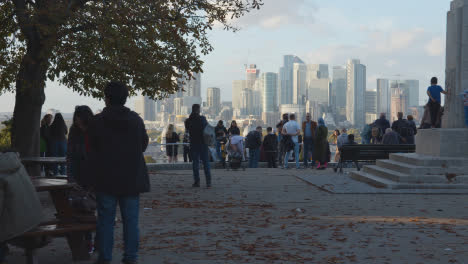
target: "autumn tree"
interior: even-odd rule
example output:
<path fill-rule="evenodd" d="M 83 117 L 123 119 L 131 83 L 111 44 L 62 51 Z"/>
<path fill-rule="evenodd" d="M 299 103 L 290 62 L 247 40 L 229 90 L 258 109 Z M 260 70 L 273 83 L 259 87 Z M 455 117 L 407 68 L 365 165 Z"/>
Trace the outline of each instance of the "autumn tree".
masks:
<path fill-rule="evenodd" d="M 203 63 L 200 56 L 210 53 L 213 49 L 207 36 L 216 24 L 223 26 L 226 30 L 237 30 L 230 23 L 231 19 L 240 17 L 251 10 L 260 8 L 262 0 L 102 0 L 98 1 L 86 0 L 0 0 L 0 92 L 15 92 L 16 96 L 12 132 L 12 145 L 24 156 L 37 156 L 39 152 L 39 129 L 42 106 L 46 98 L 44 91 L 46 80 L 57 81 L 81 95 L 102 98 L 104 84 L 112 79 L 127 82 L 133 95 L 139 91 L 153 98 L 161 98 L 175 92 L 178 87 L 173 78 L 183 76 L 192 76 L 191 72 L 201 72 Z"/>

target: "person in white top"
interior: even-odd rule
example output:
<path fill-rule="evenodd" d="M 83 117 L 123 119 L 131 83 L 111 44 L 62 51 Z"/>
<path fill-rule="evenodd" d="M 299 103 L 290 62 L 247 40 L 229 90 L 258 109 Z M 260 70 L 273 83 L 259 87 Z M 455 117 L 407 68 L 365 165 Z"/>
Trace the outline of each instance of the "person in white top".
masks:
<path fill-rule="evenodd" d="M 287 136 L 291 136 L 291 138 L 294 144 L 294 149 L 296 165 L 296 169 L 300 169 L 299 158 L 299 142 L 298 137 L 300 134 L 301 128 L 297 122 L 296 123 L 296 118 L 295 114 L 290 114 L 290 118 L 289 116 L 290 121 L 286 123 L 283 127 L 282 135 Z M 291 151 L 287 151 L 284 161 L 284 167 L 282 167 L 288 169 L 288 162 L 290 155 Z"/>

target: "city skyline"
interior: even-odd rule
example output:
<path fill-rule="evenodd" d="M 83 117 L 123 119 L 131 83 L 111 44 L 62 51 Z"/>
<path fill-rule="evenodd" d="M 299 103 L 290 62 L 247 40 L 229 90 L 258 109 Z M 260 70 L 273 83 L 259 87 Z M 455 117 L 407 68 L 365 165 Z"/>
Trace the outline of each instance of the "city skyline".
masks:
<path fill-rule="evenodd" d="M 409 2 L 397 1 L 390 3 L 376 3 L 372 1 L 354 1 L 350 3 L 340 0 L 329 3 L 293 0 L 287 4 L 283 1 L 268 0 L 260 11 L 255 11 L 237 22 L 243 29 L 237 33 L 224 32 L 219 29 L 213 30 L 211 40 L 216 51 L 204 57 L 205 63 L 202 78 L 201 95 L 206 102 L 206 88 L 218 86 L 221 90 L 221 101 L 231 101 L 232 96 L 231 89 L 233 80 L 244 79 L 244 64 L 255 63 L 262 72 L 277 72 L 282 63 L 282 55 L 293 54 L 303 58 L 306 64 L 328 63 L 332 72 L 332 66 L 343 66 L 348 58 L 359 58 L 367 67 L 367 89 L 376 89 L 376 78 L 399 79 L 391 76 L 401 74 L 400 79 L 419 79 L 420 87 L 419 91 L 420 105 L 425 101 L 424 90 L 428 85 L 430 77 L 437 76 L 444 83 L 444 70 L 445 28 L 447 5 L 448 1 L 423 1 L 417 0 Z M 90 105 L 93 111 L 105 107 L 102 101 L 79 96 L 64 88 L 57 88 L 57 84 L 48 82 L 46 92 L 47 99 L 43 110 L 50 108 L 59 109 L 65 112 L 72 112 L 75 105 L 84 104 Z M 0 97 L 0 112 L 12 112 L 14 104 L 14 94 L 5 94 Z M 128 106 L 134 109 L 135 96 L 129 100 Z M 428 14 L 432 17 L 426 20 Z"/>

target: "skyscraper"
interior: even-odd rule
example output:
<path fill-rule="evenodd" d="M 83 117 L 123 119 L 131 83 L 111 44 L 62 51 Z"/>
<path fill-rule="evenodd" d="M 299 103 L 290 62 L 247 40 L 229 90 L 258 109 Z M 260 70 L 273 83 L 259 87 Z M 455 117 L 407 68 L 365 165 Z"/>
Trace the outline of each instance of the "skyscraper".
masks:
<path fill-rule="evenodd" d="M 408 105 L 408 97 L 405 93 L 403 89 L 398 87 L 396 88 L 392 88 L 391 91 L 391 113 L 389 117 L 387 118 L 391 121 L 393 121 L 397 119 L 397 113 L 399 112 L 403 112 L 401 113 L 405 114 L 407 113 Z"/>
<path fill-rule="evenodd" d="M 335 66 L 333 69 L 333 80 L 331 90 L 330 103 L 333 108 L 339 113 L 344 113 L 346 108 L 347 88 L 347 71 L 345 67 L 339 66 Z"/>
<path fill-rule="evenodd" d="M 214 114 L 219 114 L 221 106 L 221 93 L 220 88 L 214 87 L 212 87 L 207 89 L 207 105 Z"/>
<path fill-rule="evenodd" d="M 247 116 L 252 114 L 254 96 L 253 94 L 253 90 L 251 89 L 246 88 L 244 89 L 243 89 L 240 95 L 240 112 L 241 116 Z"/>
<path fill-rule="evenodd" d="M 377 112 L 377 106 L 376 108 L 377 100 L 377 92 L 375 91 L 366 91 L 365 94 L 365 112 L 368 113 L 376 114 Z"/>
<path fill-rule="evenodd" d="M 353 125 L 357 127 L 362 127 L 365 123 L 365 102 L 366 80 L 366 66 L 360 63 L 360 60 L 356 59 L 349 59 L 347 65 L 347 104 L 346 108 L 347 120 Z"/>
<path fill-rule="evenodd" d="M 307 67 L 305 64 L 301 63 L 294 63 L 293 66 L 293 93 L 292 104 L 302 105 L 305 104 L 307 92 Z"/>
<path fill-rule="evenodd" d="M 241 95 L 242 91 L 248 87 L 247 85 L 247 81 L 243 80 L 234 80 L 232 84 L 232 106 L 233 110 L 239 110 L 241 107 Z"/>
<path fill-rule="evenodd" d="M 263 97 L 262 111 L 265 112 L 275 112 L 278 110 L 277 97 L 278 75 L 278 74 L 270 72 L 265 73 L 261 74 L 261 82 L 263 86 L 263 93 L 262 97 Z"/>
<path fill-rule="evenodd" d="M 314 79 L 309 81 L 307 92 L 307 96 L 308 100 L 312 101 L 317 102 L 323 105 L 329 105 L 329 102 L 330 82 L 328 78 L 323 78 L 325 79 Z"/>
<path fill-rule="evenodd" d="M 246 79 L 247 87 L 245 88 L 253 89 L 256 81 L 259 77 L 260 73 L 260 71 L 255 64 L 251 64 L 246 70 Z"/>
<path fill-rule="evenodd" d="M 419 80 L 404 80 L 405 84 L 408 90 L 408 107 L 417 107 L 420 105 L 419 100 Z"/>
<path fill-rule="evenodd" d="M 278 87 L 279 91 L 278 93 L 279 97 L 279 104 L 293 104 L 293 73 L 294 63 L 304 63 L 299 57 L 292 55 L 285 55 L 283 58 L 283 65 L 281 68 L 280 66 L 279 75 Z"/>
<path fill-rule="evenodd" d="M 388 119 L 390 117 L 391 107 L 391 91 L 388 79 L 377 79 L 377 113 L 379 114 L 381 113 L 385 113 Z"/>
<path fill-rule="evenodd" d="M 155 101 L 150 98 L 146 96 L 140 96 L 135 102 L 135 112 L 139 114 L 143 120 L 148 121 L 156 121 L 156 116 Z"/>
<path fill-rule="evenodd" d="M 329 69 L 328 64 L 308 64 L 307 67 L 308 74 L 310 79 L 328 79 L 329 77 Z"/>

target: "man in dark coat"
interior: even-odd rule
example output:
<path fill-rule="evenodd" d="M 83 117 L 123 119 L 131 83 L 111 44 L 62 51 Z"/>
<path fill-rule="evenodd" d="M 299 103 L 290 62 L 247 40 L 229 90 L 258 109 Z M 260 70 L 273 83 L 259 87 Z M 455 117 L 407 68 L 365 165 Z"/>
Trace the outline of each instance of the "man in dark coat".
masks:
<path fill-rule="evenodd" d="M 143 154 L 147 147 L 149 139 L 143 121 L 138 114 L 124 107 L 129 93 L 126 85 L 119 82 L 110 82 L 104 90 L 106 106 L 102 112 L 94 117 L 90 124 L 89 131 L 90 159 L 90 173 L 94 174 L 98 214 L 97 231 L 99 254 L 98 263 L 112 263 L 113 236 L 117 203 L 119 204 L 123 222 L 125 252 L 123 256 L 123 263 L 127 264 L 136 263 L 138 250 L 139 236 L 138 222 L 139 210 L 139 194 L 150 190 L 149 178 Z"/>
<path fill-rule="evenodd" d="M 381 135 L 384 135 L 386 131 L 387 128 L 390 128 L 390 122 L 386 119 L 386 115 L 385 113 L 381 113 L 380 116 L 380 118 L 375 121 L 373 125 L 373 127 L 375 127 L 379 128 Z"/>
<path fill-rule="evenodd" d="M 195 103 L 192 107 L 192 112 L 190 116 L 185 123 L 186 129 L 189 133 L 190 137 L 190 146 L 192 158 L 193 163 L 192 163 L 194 182 L 193 187 L 200 187 L 200 179 L 199 174 L 200 158 L 203 162 L 203 164 L 206 180 L 206 184 L 207 188 L 211 188 L 211 175 L 208 151 L 208 145 L 205 144 L 203 140 L 203 132 L 208 123 L 205 117 L 200 115 L 200 105 Z"/>

